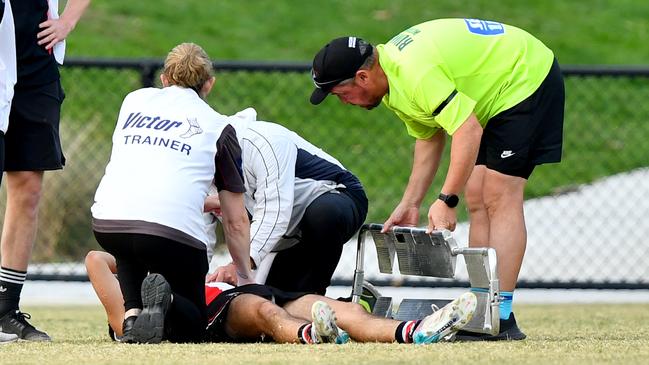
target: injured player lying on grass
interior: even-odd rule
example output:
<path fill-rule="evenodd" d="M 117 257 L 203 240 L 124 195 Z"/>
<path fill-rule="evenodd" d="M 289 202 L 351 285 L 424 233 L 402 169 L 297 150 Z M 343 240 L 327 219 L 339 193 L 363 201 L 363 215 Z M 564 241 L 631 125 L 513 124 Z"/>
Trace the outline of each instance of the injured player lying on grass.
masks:
<path fill-rule="evenodd" d="M 448 338 L 468 323 L 475 311 L 477 301 L 474 294 L 467 292 L 444 307 L 425 318 L 415 321 L 399 321 L 373 316 L 358 304 L 344 302 L 313 294 L 284 292 L 269 286 L 253 284 L 236 287 L 223 283 L 205 283 L 206 301 L 208 315 L 207 342 L 253 342 L 272 340 L 278 343 L 344 343 L 351 339 L 357 342 L 391 342 L 424 344 L 438 342 Z M 138 330 L 151 331 L 151 339 L 164 338 L 164 317 L 173 315 L 173 294 L 166 280 L 160 274 L 150 274 L 142 284 L 143 309 L 138 313 L 125 318 L 124 305 L 118 282 L 115 277 L 116 266 L 114 257 L 105 252 L 90 251 L 85 260 L 88 275 L 96 292 L 106 311 L 112 339 L 123 342 L 156 342 L 160 341 L 135 341 L 130 333 L 138 315 L 153 317 L 148 323 L 158 324 L 150 328 Z M 162 335 L 154 333 L 162 330 Z"/>

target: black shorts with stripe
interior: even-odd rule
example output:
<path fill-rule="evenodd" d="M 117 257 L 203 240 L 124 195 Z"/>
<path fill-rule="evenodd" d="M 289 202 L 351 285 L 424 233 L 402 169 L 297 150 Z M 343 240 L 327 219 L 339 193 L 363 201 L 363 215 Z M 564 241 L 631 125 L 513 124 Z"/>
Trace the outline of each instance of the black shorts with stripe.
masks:
<path fill-rule="evenodd" d="M 23 89 L 16 87 L 10 113 L 8 129 L 5 135 L 5 158 L 4 171 L 37 171 L 62 169 L 65 164 L 65 158 L 63 154 L 59 133 L 60 112 L 62 103 L 65 96 L 59 80 L 47 84 Z"/>
<path fill-rule="evenodd" d="M 286 292 L 270 286 L 255 284 L 250 284 L 237 287 L 227 290 L 220 294 L 207 305 L 208 323 L 206 337 L 206 341 L 211 342 L 242 342 L 242 339 L 234 339 L 227 335 L 225 328 L 228 312 L 231 302 L 237 297 L 242 294 L 252 294 L 269 300 L 281 307 L 289 302 L 311 293 L 301 292 Z"/>
<path fill-rule="evenodd" d="M 476 165 L 484 165 L 488 168 L 508 175 L 529 178 L 535 166 L 540 164 L 557 162 L 561 161 L 565 95 L 563 78 L 557 60 L 555 59 L 548 74 L 537 90 L 525 100 L 511 108 L 502 112 L 491 118 L 484 129 Z"/>

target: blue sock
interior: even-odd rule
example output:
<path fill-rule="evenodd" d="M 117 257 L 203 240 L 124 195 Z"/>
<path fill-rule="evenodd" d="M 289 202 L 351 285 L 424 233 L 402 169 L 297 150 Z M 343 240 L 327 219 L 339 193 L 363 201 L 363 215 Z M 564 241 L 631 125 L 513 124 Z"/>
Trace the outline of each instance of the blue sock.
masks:
<path fill-rule="evenodd" d="M 499 309 L 499 313 L 500 319 L 505 320 L 509 318 L 512 311 L 513 291 L 511 292 L 505 291 L 501 291 L 499 297 L 500 302 Z M 471 292 L 475 292 L 486 293 L 489 291 L 483 288 L 470 288 Z"/>
<path fill-rule="evenodd" d="M 509 292 L 510 291 L 501 291 L 499 296 L 500 302 L 499 308 L 500 316 L 500 320 L 506 320 L 509 318 L 512 311 L 513 291 Z"/>

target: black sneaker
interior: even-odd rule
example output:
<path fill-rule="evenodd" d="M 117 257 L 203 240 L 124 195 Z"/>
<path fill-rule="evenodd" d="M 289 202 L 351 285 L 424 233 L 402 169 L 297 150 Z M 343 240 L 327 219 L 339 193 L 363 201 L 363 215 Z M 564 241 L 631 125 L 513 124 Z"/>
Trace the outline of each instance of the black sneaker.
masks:
<path fill-rule="evenodd" d="M 111 340 L 118 342 L 130 343 L 134 343 L 133 337 L 130 333 L 137 318 L 137 316 L 130 316 L 124 320 L 123 325 L 122 336 L 117 336 L 116 334 L 110 325 L 108 325 L 108 333 Z"/>
<path fill-rule="evenodd" d="M 497 335 L 493 335 L 464 331 L 460 331 L 456 334 L 455 339 L 457 341 L 490 341 L 513 340 L 522 340 L 526 338 L 526 336 L 518 327 L 513 313 L 512 312 L 507 320 L 500 320 L 500 330 Z"/>
<path fill-rule="evenodd" d="M 135 321 L 132 328 L 129 332 L 135 343 L 161 343 L 164 333 L 164 325 L 166 314 L 171 304 L 171 290 L 170 286 L 164 277 L 159 274 L 150 274 L 144 280 L 141 287 L 141 292 L 143 308 L 141 312 Z"/>
<path fill-rule="evenodd" d="M 31 317 L 28 313 L 24 313 L 17 310 L 15 311 L 11 311 L 0 318 L 0 332 L 3 332 L 7 334 L 14 334 L 18 336 L 18 339 L 28 341 L 51 341 L 51 337 L 44 332 L 38 330 L 33 326 L 27 322 L 27 319 L 31 319 Z"/>
<path fill-rule="evenodd" d="M 122 337 L 117 336 L 116 334 L 110 325 L 109 323 L 108 326 L 108 332 L 109 338 L 113 341 L 117 342 L 121 342 Z"/>

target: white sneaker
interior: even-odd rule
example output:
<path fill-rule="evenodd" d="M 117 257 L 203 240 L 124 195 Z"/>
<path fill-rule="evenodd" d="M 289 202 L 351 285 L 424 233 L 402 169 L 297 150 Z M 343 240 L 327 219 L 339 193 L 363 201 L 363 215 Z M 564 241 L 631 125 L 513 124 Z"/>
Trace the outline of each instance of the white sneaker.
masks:
<path fill-rule="evenodd" d="M 18 336 L 14 334 L 4 333 L 5 332 L 0 332 L 0 344 L 3 344 L 17 341 L 18 340 Z"/>
<path fill-rule="evenodd" d="M 424 318 L 415 330 L 413 334 L 413 342 L 416 344 L 426 344 L 438 342 L 442 339 L 462 329 L 472 318 L 477 306 L 477 298 L 472 292 L 466 292 L 439 310 Z"/>
<path fill-rule="evenodd" d="M 326 302 L 320 301 L 316 301 L 312 306 L 311 314 L 312 316 L 312 335 L 316 343 L 331 343 L 342 344 L 349 341 L 349 335 L 344 331 L 337 327 L 335 313 L 331 307 Z"/>

